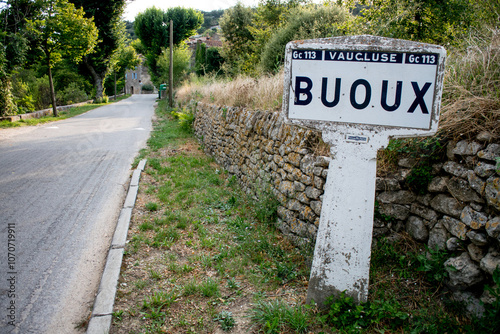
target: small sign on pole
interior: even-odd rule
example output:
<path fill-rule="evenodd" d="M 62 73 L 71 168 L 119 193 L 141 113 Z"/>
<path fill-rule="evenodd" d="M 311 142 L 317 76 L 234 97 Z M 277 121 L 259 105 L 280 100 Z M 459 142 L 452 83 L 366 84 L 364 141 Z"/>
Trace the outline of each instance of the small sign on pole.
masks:
<path fill-rule="evenodd" d="M 369 273 L 374 207 L 377 151 L 387 145 L 391 137 L 430 136 L 437 131 L 444 73 L 445 50 L 442 46 L 364 35 L 290 42 L 286 46 L 286 53 L 283 116 L 288 123 L 304 126 L 322 131 L 323 140 L 331 145 L 332 160 L 329 167 L 310 278 L 307 301 L 313 300 L 322 307 L 330 295 L 339 296 L 343 291 L 357 302 L 366 302 L 368 295 Z"/>

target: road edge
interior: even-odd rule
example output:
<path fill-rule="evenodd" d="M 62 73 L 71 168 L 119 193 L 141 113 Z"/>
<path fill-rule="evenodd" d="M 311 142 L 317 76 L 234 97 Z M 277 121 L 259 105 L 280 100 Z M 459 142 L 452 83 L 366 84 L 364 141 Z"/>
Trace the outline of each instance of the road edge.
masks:
<path fill-rule="evenodd" d="M 93 309 L 86 332 L 88 334 L 105 334 L 109 333 L 112 321 L 113 308 L 121 266 L 125 246 L 132 213 L 138 193 L 139 183 L 141 174 L 145 167 L 147 160 L 142 159 L 133 173 L 126 198 L 120 213 L 113 237 L 108 253 L 104 270 L 101 279 L 97 295 L 94 301 Z"/>

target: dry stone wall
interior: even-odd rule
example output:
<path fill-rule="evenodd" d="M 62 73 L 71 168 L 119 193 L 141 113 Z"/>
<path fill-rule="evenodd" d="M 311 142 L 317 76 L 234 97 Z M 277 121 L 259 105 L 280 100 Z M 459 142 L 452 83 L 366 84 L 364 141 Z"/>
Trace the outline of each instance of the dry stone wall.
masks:
<path fill-rule="evenodd" d="M 447 149 L 447 160 L 432 166 L 432 179 L 424 194 L 416 194 L 408 189 L 406 179 L 415 163 L 412 159 L 400 159 L 398 168 L 389 176 L 376 178 L 377 216 L 391 219 L 374 219 L 374 238 L 403 229 L 416 240 L 426 244 L 429 248 L 448 250 L 452 254 L 445 264 L 449 277 L 447 284 L 453 290 L 469 299 L 474 297 L 470 291 L 475 291 L 477 298 L 482 285 L 491 281 L 492 273 L 500 263 L 500 173 L 496 163 L 500 153 L 500 146 L 487 132 L 470 141 L 450 142 Z M 283 233 L 299 244 L 314 242 L 321 212 L 324 186 L 330 158 L 315 155 L 311 146 L 318 141 L 319 134 L 311 130 L 285 124 L 278 112 L 256 111 L 240 108 L 214 106 L 199 103 L 197 109 L 194 126 L 196 134 L 203 144 L 206 152 L 212 155 L 218 163 L 237 177 L 241 185 L 247 192 L 257 195 L 262 191 L 269 190 L 274 193 L 280 204 L 278 208 L 278 226 Z"/>
<path fill-rule="evenodd" d="M 236 175 L 244 190 L 257 196 L 259 193 L 269 191 L 275 195 L 280 204 L 278 208 L 278 228 L 298 244 L 308 243 L 315 238 L 318 225 L 324 185 L 330 158 L 322 156 L 314 156 L 310 145 L 318 140 L 318 133 L 307 129 L 286 125 L 277 112 L 253 111 L 248 109 L 198 104 L 194 126 L 196 134 L 203 144 L 205 151 L 211 155 L 230 173 Z"/>

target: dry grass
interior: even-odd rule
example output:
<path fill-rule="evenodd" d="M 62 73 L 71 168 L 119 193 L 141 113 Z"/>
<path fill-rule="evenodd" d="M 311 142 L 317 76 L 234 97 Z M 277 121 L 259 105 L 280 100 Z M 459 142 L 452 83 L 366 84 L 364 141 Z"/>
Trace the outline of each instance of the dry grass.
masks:
<path fill-rule="evenodd" d="M 440 132 L 451 139 L 466 138 L 471 138 L 483 131 L 487 131 L 497 138 L 500 136 L 500 30 L 492 29 L 480 36 L 471 36 L 467 42 L 468 47 L 462 51 L 452 51 L 448 61 L 443 99 L 443 105 L 440 123 Z"/>
<path fill-rule="evenodd" d="M 282 104 L 283 84 L 283 71 L 273 76 L 263 76 L 257 79 L 246 76 L 239 76 L 232 80 L 217 80 L 213 78 L 195 79 L 185 83 L 176 93 L 177 99 L 182 103 L 187 103 L 193 98 L 201 102 L 238 107 L 245 107 L 254 109 L 269 110 L 279 110 Z"/>

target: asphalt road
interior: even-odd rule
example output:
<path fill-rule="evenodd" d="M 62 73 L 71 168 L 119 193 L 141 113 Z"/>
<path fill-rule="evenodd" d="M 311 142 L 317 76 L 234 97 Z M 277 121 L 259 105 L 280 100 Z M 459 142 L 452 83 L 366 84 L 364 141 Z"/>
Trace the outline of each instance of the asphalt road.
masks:
<path fill-rule="evenodd" d="M 30 128 L 0 130 L 0 333 L 80 333 L 84 330 L 74 328 L 89 317 L 111 240 L 129 180 L 131 165 L 140 148 L 144 147 L 150 131 L 155 95 L 134 95 L 126 100 L 102 107 L 70 119 Z"/>

